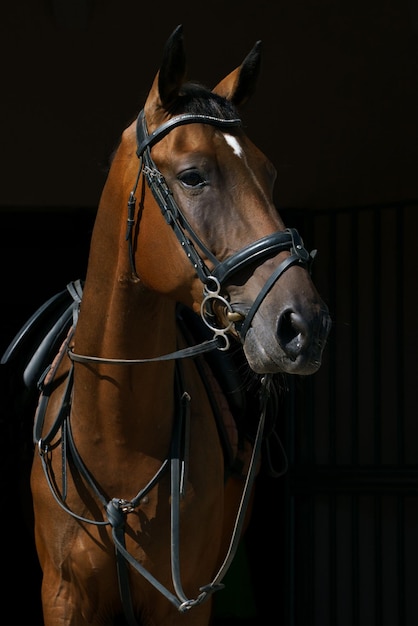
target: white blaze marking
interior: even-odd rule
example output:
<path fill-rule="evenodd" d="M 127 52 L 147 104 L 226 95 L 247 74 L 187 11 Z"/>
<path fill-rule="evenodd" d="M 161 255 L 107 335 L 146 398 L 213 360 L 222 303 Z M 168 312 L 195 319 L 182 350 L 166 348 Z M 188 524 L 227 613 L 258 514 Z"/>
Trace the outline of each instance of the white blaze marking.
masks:
<path fill-rule="evenodd" d="M 234 155 L 235 153 L 238 157 L 242 157 L 243 153 L 243 151 L 237 139 L 234 137 L 228 134 L 224 133 L 224 137 L 229 146 L 233 149 Z"/>

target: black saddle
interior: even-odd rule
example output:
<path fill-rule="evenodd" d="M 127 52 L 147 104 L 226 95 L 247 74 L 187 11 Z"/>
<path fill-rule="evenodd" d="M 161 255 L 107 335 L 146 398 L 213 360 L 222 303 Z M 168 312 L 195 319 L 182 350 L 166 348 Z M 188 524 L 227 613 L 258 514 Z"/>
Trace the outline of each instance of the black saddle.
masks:
<path fill-rule="evenodd" d="M 21 376 L 21 381 L 28 390 L 35 389 L 42 373 L 57 353 L 73 322 L 73 312 L 74 300 L 66 288 L 47 300 L 29 319 L 16 335 L 2 356 L 0 364 L 10 366 L 14 366 Z"/>

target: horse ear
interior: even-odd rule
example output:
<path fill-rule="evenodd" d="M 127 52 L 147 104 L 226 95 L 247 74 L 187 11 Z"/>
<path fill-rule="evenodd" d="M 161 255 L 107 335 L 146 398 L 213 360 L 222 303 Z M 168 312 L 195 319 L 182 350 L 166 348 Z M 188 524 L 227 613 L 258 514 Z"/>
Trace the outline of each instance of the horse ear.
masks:
<path fill-rule="evenodd" d="M 243 105 L 254 93 L 260 69 L 261 61 L 261 41 L 257 41 L 256 43 L 241 65 L 224 78 L 212 91 L 217 94 L 222 96 L 237 106 Z"/>
<path fill-rule="evenodd" d="M 180 24 L 171 34 L 164 47 L 163 56 L 160 68 L 154 80 L 154 83 L 148 96 L 146 106 L 150 108 L 150 105 L 154 107 L 158 106 L 164 109 L 168 109 L 170 105 L 177 97 L 181 86 L 185 80 L 186 68 L 186 62 L 183 39 L 183 28 Z"/>
<path fill-rule="evenodd" d="M 185 79 L 186 67 L 186 61 L 183 38 L 183 28 L 180 24 L 173 32 L 167 41 L 164 49 L 163 58 L 158 76 L 158 85 L 160 98 L 165 109 L 177 97 L 179 90 Z"/>

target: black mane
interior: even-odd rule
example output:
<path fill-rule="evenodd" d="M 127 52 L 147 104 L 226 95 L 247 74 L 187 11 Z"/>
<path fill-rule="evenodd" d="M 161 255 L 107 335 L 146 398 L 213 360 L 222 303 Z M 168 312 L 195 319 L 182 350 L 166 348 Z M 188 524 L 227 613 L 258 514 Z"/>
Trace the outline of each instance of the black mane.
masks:
<path fill-rule="evenodd" d="M 185 113 L 199 115 L 205 115 L 227 119 L 237 119 L 239 115 L 234 105 L 223 97 L 216 94 L 198 83 L 189 82 L 182 85 L 181 89 L 178 96 L 170 107 L 170 114 L 175 115 Z"/>

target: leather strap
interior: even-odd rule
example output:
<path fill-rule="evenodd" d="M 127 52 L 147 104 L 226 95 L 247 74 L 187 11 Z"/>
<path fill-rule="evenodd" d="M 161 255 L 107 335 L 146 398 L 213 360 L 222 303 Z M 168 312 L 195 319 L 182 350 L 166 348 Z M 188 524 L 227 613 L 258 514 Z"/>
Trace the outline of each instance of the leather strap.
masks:
<path fill-rule="evenodd" d="M 242 123 L 240 118 L 230 119 L 224 119 L 206 115 L 192 114 L 183 114 L 172 118 L 160 126 L 150 134 L 148 134 L 145 118 L 144 110 L 141 110 L 138 116 L 136 128 L 137 140 L 137 148 L 136 153 L 138 157 L 142 156 L 146 148 L 150 148 L 170 132 L 175 127 L 192 123 L 201 123 L 228 129 L 241 126 Z"/>

